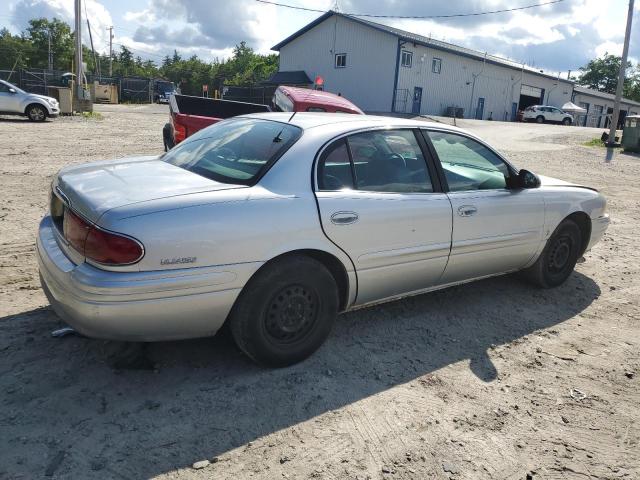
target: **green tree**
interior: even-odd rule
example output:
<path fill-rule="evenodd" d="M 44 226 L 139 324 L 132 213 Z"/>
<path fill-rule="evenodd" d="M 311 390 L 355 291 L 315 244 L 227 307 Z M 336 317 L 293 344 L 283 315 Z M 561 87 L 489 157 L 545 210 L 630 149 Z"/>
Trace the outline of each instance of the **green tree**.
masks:
<path fill-rule="evenodd" d="M 0 69 L 4 69 L 9 70 L 15 67 L 18 68 L 29 66 L 30 57 L 32 52 L 32 45 L 22 36 L 12 35 L 8 29 L 4 28 L 0 30 Z"/>
<path fill-rule="evenodd" d="M 56 69 L 70 69 L 73 57 L 74 47 L 74 37 L 68 24 L 56 18 L 49 20 L 45 18 L 38 18 L 29 21 L 29 25 L 24 35 L 28 40 L 31 46 L 29 67 L 48 68 L 48 59 L 49 37 L 51 38 L 51 48 L 53 55 L 53 67 Z"/>
<path fill-rule="evenodd" d="M 621 57 L 606 53 L 602 58 L 597 58 L 592 60 L 585 66 L 580 68 L 582 74 L 578 80 L 578 84 L 603 92 L 614 94 L 616 89 L 618 79 L 618 75 L 621 63 Z M 631 62 L 628 62 L 627 68 L 630 69 L 632 66 Z"/>

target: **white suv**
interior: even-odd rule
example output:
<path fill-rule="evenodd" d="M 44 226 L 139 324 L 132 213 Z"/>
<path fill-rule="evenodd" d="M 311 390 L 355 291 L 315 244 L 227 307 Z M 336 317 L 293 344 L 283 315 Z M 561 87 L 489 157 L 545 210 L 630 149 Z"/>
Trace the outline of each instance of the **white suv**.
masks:
<path fill-rule="evenodd" d="M 556 123 L 561 123 L 565 125 L 571 125 L 573 120 L 572 116 L 556 107 L 543 105 L 528 106 L 524 111 L 523 118 L 524 121 L 534 121 L 538 123 L 543 123 L 547 122 Z"/>
<path fill-rule="evenodd" d="M 57 117 L 60 113 L 58 101 L 54 98 L 35 94 L 28 93 L 8 82 L 0 79 L 0 114 L 21 115 L 26 115 L 32 121 L 43 121 L 48 117 Z"/>

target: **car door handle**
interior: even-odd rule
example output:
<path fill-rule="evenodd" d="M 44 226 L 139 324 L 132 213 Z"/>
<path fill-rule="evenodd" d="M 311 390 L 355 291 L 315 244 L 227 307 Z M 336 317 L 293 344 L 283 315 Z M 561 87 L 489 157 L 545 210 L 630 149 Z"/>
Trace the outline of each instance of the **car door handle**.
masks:
<path fill-rule="evenodd" d="M 358 221 L 359 217 L 356 212 L 336 212 L 331 215 L 331 223 L 338 225 L 347 225 L 352 224 Z"/>
<path fill-rule="evenodd" d="M 471 205 L 463 205 L 458 208 L 458 215 L 462 217 L 468 217 L 476 214 L 477 213 L 477 209 L 475 206 Z"/>

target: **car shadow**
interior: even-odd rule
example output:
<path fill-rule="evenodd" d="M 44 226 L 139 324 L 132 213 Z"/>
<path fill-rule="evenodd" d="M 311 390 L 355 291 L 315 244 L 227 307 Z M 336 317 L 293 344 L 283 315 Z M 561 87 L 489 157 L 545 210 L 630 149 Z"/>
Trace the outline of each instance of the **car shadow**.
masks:
<path fill-rule="evenodd" d="M 0 116 L 0 123 L 27 123 L 36 125 L 53 121 L 54 120 L 50 118 L 46 118 L 43 122 L 33 122 L 31 121 L 26 117 L 19 116 L 15 117 L 6 117 Z"/>
<path fill-rule="evenodd" d="M 16 379 L 13 385 L 3 384 L 1 422 L 7 447 L 0 454 L 0 476 L 39 476 L 52 471 L 71 478 L 147 478 L 189 465 L 196 460 L 215 457 L 259 438 L 432 373 L 455 362 L 466 361 L 480 383 L 493 381 L 500 373 L 491 360 L 491 349 L 556 325 L 579 314 L 600 295 L 600 287 L 588 277 L 576 272 L 563 286 L 552 290 L 538 290 L 509 276 L 481 281 L 341 315 L 327 343 L 307 361 L 285 369 L 264 369 L 253 364 L 237 351 L 227 332 L 210 339 L 140 345 L 100 341 L 79 337 L 51 338 L 49 332 L 62 324 L 47 307 L 1 319 L 0 355 L 2 368 Z M 37 471 L 25 471 L 25 458 L 37 459 Z"/>

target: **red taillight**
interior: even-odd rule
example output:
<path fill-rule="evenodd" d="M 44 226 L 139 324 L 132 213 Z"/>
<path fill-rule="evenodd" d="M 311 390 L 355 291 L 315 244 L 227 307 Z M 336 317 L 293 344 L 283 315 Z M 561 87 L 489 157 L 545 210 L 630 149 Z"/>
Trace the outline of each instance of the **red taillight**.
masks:
<path fill-rule="evenodd" d="M 85 256 L 99 263 L 110 265 L 132 264 L 141 258 L 143 253 L 142 246 L 137 242 L 127 237 L 92 228 L 87 236 L 85 246 Z"/>
<path fill-rule="evenodd" d="M 69 210 L 64 211 L 63 224 L 63 233 L 64 237 L 78 252 L 83 253 L 87 236 L 91 227 L 90 225 L 78 216 Z"/>
<path fill-rule="evenodd" d="M 186 131 L 186 127 L 174 122 L 174 143 L 177 144 L 184 140 L 185 140 L 186 136 L 187 136 Z"/>
<path fill-rule="evenodd" d="M 80 253 L 89 259 L 105 265 L 124 265 L 134 263 L 141 259 L 144 250 L 140 243 L 128 237 L 101 230 L 90 224 L 69 210 L 65 210 L 63 225 L 63 233 L 66 240 Z"/>

